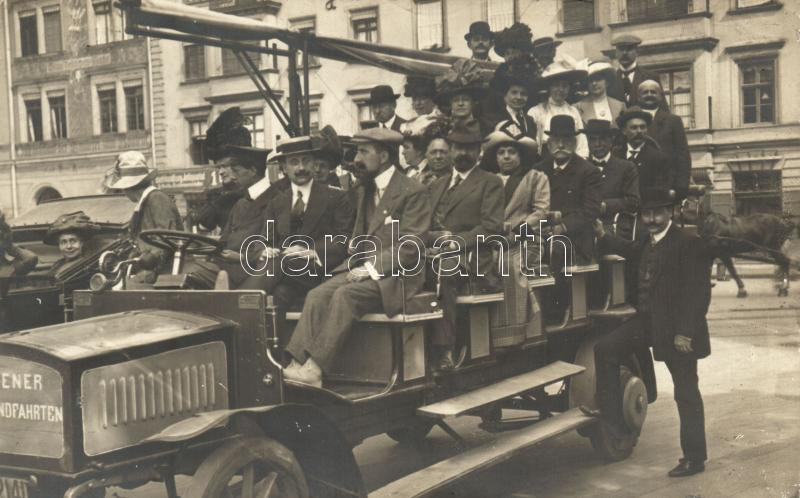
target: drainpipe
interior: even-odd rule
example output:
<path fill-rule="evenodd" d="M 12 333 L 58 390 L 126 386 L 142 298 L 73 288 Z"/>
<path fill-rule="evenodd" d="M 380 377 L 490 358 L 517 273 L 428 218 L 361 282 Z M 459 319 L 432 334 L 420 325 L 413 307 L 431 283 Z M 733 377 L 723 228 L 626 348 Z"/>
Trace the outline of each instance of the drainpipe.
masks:
<path fill-rule="evenodd" d="M 156 161 L 156 148 L 154 134 L 154 108 L 153 97 L 154 93 L 153 86 L 152 61 L 151 46 L 151 41 L 150 37 L 146 37 L 147 61 L 148 90 L 149 110 L 150 139 L 151 143 L 152 166 L 155 170 L 157 166 Z"/>
<path fill-rule="evenodd" d="M 9 141 L 11 176 L 12 202 L 12 214 L 14 218 L 19 214 L 18 195 L 16 172 L 16 145 L 15 141 L 16 125 L 16 116 L 14 112 L 14 105 L 12 85 L 12 80 L 11 63 L 12 57 L 10 41 L 9 18 L 8 0 L 0 0 L 3 4 L 4 26 L 4 42 L 6 51 L 5 55 L 6 63 L 8 111 L 10 116 L 9 123 Z"/>

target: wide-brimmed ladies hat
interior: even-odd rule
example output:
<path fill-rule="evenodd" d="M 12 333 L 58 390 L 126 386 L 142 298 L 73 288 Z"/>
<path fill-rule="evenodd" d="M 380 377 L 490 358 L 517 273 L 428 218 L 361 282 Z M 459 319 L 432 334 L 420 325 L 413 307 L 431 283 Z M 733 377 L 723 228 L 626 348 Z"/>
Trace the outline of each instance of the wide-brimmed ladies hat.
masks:
<path fill-rule="evenodd" d="M 568 62 L 561 60 L 557 60 L 546 67 L 540 76 L 540 82 L 542 89 L 547 89 L 551 82 L 561 80 L 567 81 L 573 84 L 587 78 L 587 71 L 577 68 Z"/>
<path fill-rule="evenodd" d="M 447 72 L 436 79 L 437 96 L 434 100 L 441 107 L 448 107 L 450 104 L 450 99 L 455 96 L 461 94 L 467 94 L 475 100 L 480 100 L 485 96 L 488 90 L 482 77 L 480 69 L 474 61 L 464 59 L 456 62 Z"/>
<path fill-rule="evenodd" d="M 142 153 L 138 151 L 127 151 L 118 155 L 115 166 L 105 179 L 105 187 L 111 190 L 126 190 L 138 186 L 143 182 L 154 178 L 156 171 L 149 168 L 146 159 Z"/>
<path fill-rule="evenodd" d="M 495 33 L 495 43 L 494 50 L 499 56 L 504 56 L 508 48 L 515 48 L 528 53 L 532 53 L 534 48 L 533 41 L 533 35 L 530 27 L 526 24 L 518 22 L 507 28 Z"/>
<path fill-rule="evenodd" d="M 521 133 L 514 135 L 514 129 L 511 127 L 505 127 L 492 132 L 484 139 L 484 156 L 483 163 L 489 170 L 493 171 L 498 169 L 496 154 L 499 147 L 505 145 L 514 146 L 520 154 L 522 160 L 521 163 L 529 163 L 538 153 L 538 146 L 535 140 Z"/>
<path fill-rule="evenodd" d="M 610 86 L 613 83 L 616 77 L 616 71 L 609 61 L 605 60 L 595 60 L 589 62 L 587 67 L 588 71 L 588 79 L 590 80 L 601 77 L 605 79 Z"/>
<path fill-rule="evenodd" d="M 435 81 L 433 78 L 418 76 L 408 76 L 404 87 L 404 91 L 403 95 L 406 97 L 428 97 L 433 98 L 436 94 L 436 86 Z"/>
<path fill-rule="evenodd" d="M 92 222 L 89 217 L 82 211 L 78 211 L 71 213 L 63 214 L 54 221 L 44 236 L 43 241 L 49 245 L 58 245 L 59 236 L 65 233 L 73 233 L 85 240 L 100 231 L 101 227 L 97 224 Z"/>

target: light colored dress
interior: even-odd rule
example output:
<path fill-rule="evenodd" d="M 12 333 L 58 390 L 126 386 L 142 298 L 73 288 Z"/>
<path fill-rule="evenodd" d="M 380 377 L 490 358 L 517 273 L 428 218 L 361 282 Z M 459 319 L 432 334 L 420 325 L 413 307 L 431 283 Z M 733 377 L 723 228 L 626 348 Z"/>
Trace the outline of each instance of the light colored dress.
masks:
<path fill-rule="evenodd" d="M 576 131 L 583 130 L 583 122 L 581 114 L 577 108 L 565 102 L 559 105 L 548 98 L 548 101 L 540 103 L 529 110 L 528 113 L 533 119 L 536 124 L 537 130 L 537 140 L 541 154 L 548 137 L 544 132 L 549 130 L 551 119 L 557 115 L 569 115 L 575 120 Z M 576 153 L 583 158 L 588 158 L 589 152 L 587 138 L 583 133 L 577 135 Z"/>

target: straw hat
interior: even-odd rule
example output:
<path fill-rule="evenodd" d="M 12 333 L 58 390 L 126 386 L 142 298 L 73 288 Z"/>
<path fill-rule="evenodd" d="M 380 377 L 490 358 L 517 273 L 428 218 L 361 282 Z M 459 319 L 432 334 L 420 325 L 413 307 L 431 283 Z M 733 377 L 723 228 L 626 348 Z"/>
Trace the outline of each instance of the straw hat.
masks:
<path fill-rule="evenodd" d="M 152 179 L 155 175 L 155 170 L 148 167 L 147 162 L 143 154 L 138 151 L 127 151 L 118 155 L 115 166 L 105 180 L 105 187 L 112 190 L 126 190 L 138 186 L 144 181 Z"/>
<path fill-rule="evenodd" d="M 529 163 L 538 153 L 538 146 L 536 141 L 529 137 L 522 134 L 514 135 L 511 134 L 512 129 L 506 128 L 507 129 L 493 131 L 488 135 L 484 141 L 484 150 L 483 161 L 490 171 L 498 171 L 496 152 L 499 147 L 505 145 L 510 145 L 515 147 L 518 151 L 521 157 L 521 164 Z"/>

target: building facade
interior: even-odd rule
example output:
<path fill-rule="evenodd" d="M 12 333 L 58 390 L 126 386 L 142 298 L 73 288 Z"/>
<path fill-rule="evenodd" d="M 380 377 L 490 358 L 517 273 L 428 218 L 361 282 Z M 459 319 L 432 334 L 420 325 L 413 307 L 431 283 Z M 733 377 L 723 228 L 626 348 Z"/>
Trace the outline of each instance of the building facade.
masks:
<path fill-rule="evenodd" d="M 640 49 L 640 63 L 658 72 L 672 110 L 682 117 L 687 128 L 696 181 L 713 183 L 713 209 L 724 214 L 764 211 L 800 213 L 800 81 L 791 77 L 800 67 L 800 45 L 795 41 L 800 0 L 503 0 L 235 0 L 187 1 L 190 5 L 258 19 L 273 25 L 335 37 L 349 38 L 465 56 L 469 54 L 463 36 L 472 21 L 484 19 L 496 30 L 520 20 L 530 25 L 536 37 L 553 36 L 563 42 L 558 52 L 576 59 L 612 54 L 609 41 L 620 34 L 635 34 L 645 40 Z M 50 62 L 44 39 L 33 56 L 18 56 L 23 44 L 17 33 L 12 38 L 13 104 L 18 125 L 17 179 L 22 182 L 29 169 L 44 183 L 47 172 L 69 172 L 84 189 L 76 193 L 64 187 L 67 196 L 93 189 L 103 160 L 77 160 L 90 149 L 122 146 L 152 150 L 158 169 L 199 167 L 207 163 L 202 145 L 205 129 L 223 109 L 238 104 L 248 117 L 256 145 L 272 148 L 284 132 L 230 51 L 164 40 L 150 41 L 151 65 L 147 66 L 147 47 L 141 39 L 123 40 L 98 46 L 97 21 L 86 10 L 74 32 L 64 29 L 65 48 L 73 38 L 81 38 L 66 57 L 110 57 L 114 63 L 103 65 L 112 75 L 121 50 L 145 73 L 152 73 L 152 86 L 144 78 L 145 102 L 152 105 L 152 142 L 148 131 L 126 129 L 104 134 L 97 83 L 103 85 L 93 67 L 78 70 L 62 57 Z M 401 94 L 404 77 L 364 65 L 310 59 L 311 128 L 331 123 L 343 135 L 357 131 L 358 123 L 371 117 L 366 101 L 371 86 L 390 83 Z M 63 150 L 63 139 L 53 137 L 54 126 L 42 126 L 43 142 L 27 140 L 26 95 L 37 95 L 45 105 L 53 76 L 45 64 L 69 66 L 67 84 L 87 88 L 78 105 L 92 105 L 92 118 L 75 115 L 74 144 L 71 151 Z M 286 59 L 262 55 L 256 58 L 263 76 L 287 104 L 288 70 Z M 12 25 L 25 27 L 31 9 L 44 24 L 49 5 L 20 1 L 10 4 Z M 116 85 L 118 123 L 127 119 L 125 101 L 127 76 L 120 76 Z M 35 203 L 36 181 L 19 187 L 20 198 Z M 400 98 L 398 114 L 411 117 L 409 99 Z M 7 189 L 10 173 L 0 176 L 0 188 Z M 7 130 L 0 130 L 0 143 L 8 143 Z M 64 25 L 78 21 L 64 13 Z M 47 75 L 33 76 L 43 66 Z M 58 159 L 33 158 L 34 153 Z"/>

